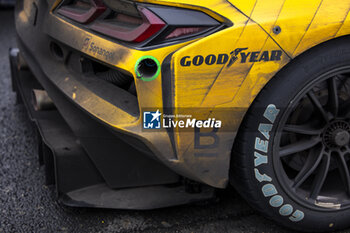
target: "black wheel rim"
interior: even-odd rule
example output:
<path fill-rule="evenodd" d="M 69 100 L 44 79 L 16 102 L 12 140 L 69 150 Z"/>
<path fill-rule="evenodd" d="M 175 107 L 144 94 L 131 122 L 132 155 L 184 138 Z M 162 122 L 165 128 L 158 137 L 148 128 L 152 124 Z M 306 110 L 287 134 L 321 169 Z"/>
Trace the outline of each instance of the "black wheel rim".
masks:
<path fill-rule="evenodd" d="M 326 211 L 333 211 L 350 207 L 350 92 L 350 67 L 345 67 L 332 71 L 320 76 L 302 90 L 294 99 L 281 118 L 274 141 L 273 152 L 273 160 L 275 172 L 280 183 L 289 196 L 301 204 L 310 208 Z"/>

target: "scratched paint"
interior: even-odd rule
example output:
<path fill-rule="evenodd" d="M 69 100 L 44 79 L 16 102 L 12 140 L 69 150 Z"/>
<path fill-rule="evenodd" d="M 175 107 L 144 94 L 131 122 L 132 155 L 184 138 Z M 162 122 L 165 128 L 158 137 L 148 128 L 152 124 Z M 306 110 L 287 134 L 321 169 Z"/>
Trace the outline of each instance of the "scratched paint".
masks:
<path fill-rule="evenodd" d="M 205 38 L 146 51 L 129 48 L 74 26 L 51 13 L 46 20 L 50 26 L 45 29 L 48 34 L 63 43 L 103 62 L 123 70 L 135 76 L 134 67 L 136 62 L 140 57 L 148 55 L 153 56 L 162 63 L 167 56 L 174 52 L 171 61 L 174 88 L 172 98 L 174 107 L 203 107 L 213 109 L 212 113 L 206 112 L 196 113 L 202 116 L 219 114 L 215 109 L 225 108 L 242 109 L 220 117 L 228 120 L 233 132 L 218 132 L 221 144 L 207 152 L 216 155 L 213 157 L 194 156 L 203 152 L 195 150 L 194 132 L 174 132 L 175 149 L 173 152 L 167 132 L 162 130 L 158 133 L 147 134 L 141 131 L 141 118 L 135 119 L 122 110 L 102 99 L 72 77 L 64 82 L 58 83 L 68 96 L 97 118 L 117 129 L 137 136 L 147 144 L 162 161 L 182 174 L 217 187 L 223 187 L 227 184 L 230 154 L 234 137 L 246 110 L 254 100 L 257 95 L 275 74 L 297 56 L 320 43 L 350 33 L 350 0 L 339 1 L 325 0 L 267 0 L 263 1 L 247 0 L 204 0 L 200 1 L 186 0 L 138 0 L 142 2 L 188 8 L 203 11 L 214 18 L 231 26 Z M 158 78 L 150 82 L 136 81 L 136 86 L 140 108 L 156 107 L 161 109 L 163 105 L 162 79 Z M 202 65 L 187 67 L 181 65 L 181 59 L 185 56 L 195 57 L 199 55 L 205 59 L 211 55 L 226 54 L 236 51 L 237 48 L 247 48 L 234 55 L 241 59 L 243 53 L 254 62 L 243 63 L 239 60 L 231 64 L 219 64 L 204 60 Z M 281 51 L 280 60 L 271 59 L 272 51 Z M 282 30 L 278 35 L 273 33 L 274 26 L 279 26 Z M 51 10 L 57 5 L 59 1 L 51 1 Z M 77 91 L 72 89 L 71 85 L 78 85 Z M 175 161 L 167 158 L 179 158 Z M 266 50 L 269 55 L 262 55 Z M 195 65 L 201 60 L 195 60 Z M 168 156 L 174 153 L 178 156 Z"/>

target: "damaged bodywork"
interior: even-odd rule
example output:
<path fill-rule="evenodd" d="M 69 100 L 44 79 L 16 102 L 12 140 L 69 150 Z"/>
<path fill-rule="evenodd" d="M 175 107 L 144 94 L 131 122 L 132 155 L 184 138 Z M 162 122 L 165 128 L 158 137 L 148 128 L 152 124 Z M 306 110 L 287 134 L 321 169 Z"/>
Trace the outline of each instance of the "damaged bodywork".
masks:
<path fill-rule="evenodd" d="M 49 0 L 23 0 L 16 3 L 16 23 L 19 51 L 15 50 L 11 52 L 12 69 L 15 89 L 26 104 L 31 117 L 37 123 L 42 140 L 42 155 L 48 170 L 49 183 L 55 183 L 62 203 L 75 206 L 148 209 L 192 202 L 213 197 L 213 188 L 224 188 L 228 186 L 230 162 L 234 140 L 245 113 L 264 86 L 285 66 L 300 54 L 321 43 L 350 33 L 350 21 L 348 15 L 349 1 L 340 2 L 315 0 L 303 2 L 303 8 L 295 10 L 300 1 L 285 0 L 273 1 L 204 0 L 200 1 L 180 0 L 105 1 L 106 7 L 124 9 L 123 14 L 135 17 L 135 3 L 148 21 L 157 20 L 146 14 L 156 14 L 168 29 L 172 27 L 184 27 L 185 22 L 173 23 L 170 15 L 183 14 L 192 22 L 198 17 L 202 17 L 201 24 L 195 35 L 167 41 L 164 28 L 158 32 L 156 39 L 148 38 L 140 43 L 136 29 L 130 29 L 129 34 L 134 33 L 136 37 L 123 39 L 124 33 L 114 34 L 104 27 L 104 13 L 95 13 L 104 8 L 98 5 L 101 1 L 90 1 L 96 3 L 96 12 L 75 18 L 70 4 L 75 1 Z M 217 118 L 224 122 L 220 130 L 189 130 L 162 128 L 152 132 L 143 129 L 143 111 L 160 110 L 165 114 L 181 115 L 190 114 L 197 119 Z M 45 90 L 55 105 L 55 111 L 35 111 L 30 101 L 32 89 Z M 147 82 L 147 72 L 137 72 L 135 65 L 145 55 L 159 62 L 159 75 Z M 20 68 L 18 58 L 23 57 L 30 69 Z M 140 203 L 137 198 L 147 196 L 148 200 Z M 183 188 L 190 189 L 196 192 L 185 192 Z"/>

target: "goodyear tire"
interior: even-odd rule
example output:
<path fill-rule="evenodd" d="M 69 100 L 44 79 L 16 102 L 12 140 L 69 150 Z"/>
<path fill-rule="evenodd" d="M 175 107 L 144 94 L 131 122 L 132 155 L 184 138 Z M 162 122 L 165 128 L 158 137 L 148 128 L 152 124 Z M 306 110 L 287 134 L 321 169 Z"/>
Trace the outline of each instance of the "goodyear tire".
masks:
<path fill-rule="evenodd" d="M 322 44 L 299 56 L 279 72 L 266 86 L 257 97 L 247 113 L 236 138 L 233 148 L 230 177 L 232 183 L 251 206 L 267 217 L 287 227 L 301 231 L 317 232 L 328 231 L 350 227 L 350 178 L 349 174 L 350 156 L 350 39 L 345 37 Z"/>

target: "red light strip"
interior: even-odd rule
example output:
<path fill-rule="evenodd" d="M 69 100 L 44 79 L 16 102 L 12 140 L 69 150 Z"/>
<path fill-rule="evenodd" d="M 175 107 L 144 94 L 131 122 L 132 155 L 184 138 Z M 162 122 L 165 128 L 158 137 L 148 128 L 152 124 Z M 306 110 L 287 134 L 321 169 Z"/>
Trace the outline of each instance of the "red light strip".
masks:
<path fill-rule="evenodd" d="M 80 23 L 88 23 L 94 20 L 103 13 L 106 9 L 106 8 L 103 3 L 102 0 L 90 0 L 91 5 L 90 9 L 84 12 L 79 11 L 68 5 L 69 6 L 64 6 L 60 8 L 57 12 L 62 15 L 64 16 Z"/>
<path fill-rule="evenodd" d="M 166 24 L 159 18 L 149 10 L 143 7 L 139 7 L 140 12 L 143 19 L 143 23 L 139 26 L 133 29 L 128 30 L 113 24 L 101 21 L 95 22 L 91 27 L 92 30 L 102 33 L 102 34 L 110 36 L 114 38 L 129 42 L 140 42 L 144 41 L 152 36 L 156 33 L 160 31 Z"/>

